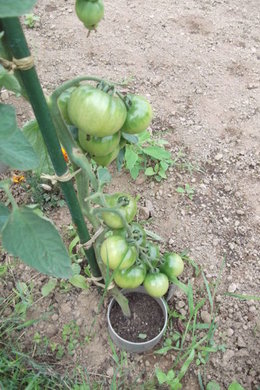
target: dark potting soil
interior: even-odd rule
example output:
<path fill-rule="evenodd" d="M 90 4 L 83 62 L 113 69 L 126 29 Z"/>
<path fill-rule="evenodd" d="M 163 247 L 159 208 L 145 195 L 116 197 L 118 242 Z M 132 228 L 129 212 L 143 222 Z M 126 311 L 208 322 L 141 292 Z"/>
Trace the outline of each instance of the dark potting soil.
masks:
<path fill-rule="evenodd" d="M 154 299 L 146 294 L 138 293 L 128 293 L 126 296 L 129 302 L 129 306 L 131 311 L 131 317 L 129 318 L 124 316 L 119 305 L 115 301 L 110 313 L 110 322 L 116 333 L 121 337 L 126 340 L 134 342 L 144 342 L 152 339 L 157 336 L 162 329 L 164 324 L 164 317 L 162 309 Z"/>

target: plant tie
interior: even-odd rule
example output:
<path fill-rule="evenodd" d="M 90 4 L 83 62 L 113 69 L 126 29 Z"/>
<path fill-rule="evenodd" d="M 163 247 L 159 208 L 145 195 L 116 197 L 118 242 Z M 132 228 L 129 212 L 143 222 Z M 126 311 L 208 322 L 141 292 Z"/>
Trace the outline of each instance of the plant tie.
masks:
<path fill-rule="evenodd" d="M 105 284 L 99 282 L 104 279 L 103 278 L 102 276 L 100 277 L 96 277 L 92 276 L 89 278 L 86 279 L 90 282 L 93 282 L 95 285 L 104 289 L 109 290 L 113 289 L 115 286 L 114 282 L 112 280 L 107 287 Z"/>
<path fill-rule="evenodd" d="M 51 181 L 52 185 L 55 185 L 58 181 L 61 182 L 65 182 L 69 181 L 81 171 L 81 168 L 80 168 L 72 173 L 71 173 L 67 170 L 63 175 L 59 176 L 55 174 L 55 175 L 42 174 L 41 177 L 42 179 L 46 179 Z"/>
<path fill-rule="evenodd" d="M 12 61 L 6 60 L 8 59 L 2 58 L 0 56 L 0 64 L 2 64 L 4 68 L 5 68 L 12 71 L 13 70 L 23 70 L 23 71 L 31 69 L 34 65 L 34 60 L 32 56 L 28 56 L 20 59 L 17 59 L 13 57 Z"/>
<path fill-rule="evenodd" d="M 99 228 L 94 234 L 89 241 L 86 242 L 81 244 L 78 244 L 78 247 L 82 247 L 86 249 L 86 250 L 90 249 L 90 248 L 100 235 L 103 233 L 104 229 L 101 225 Z"/>

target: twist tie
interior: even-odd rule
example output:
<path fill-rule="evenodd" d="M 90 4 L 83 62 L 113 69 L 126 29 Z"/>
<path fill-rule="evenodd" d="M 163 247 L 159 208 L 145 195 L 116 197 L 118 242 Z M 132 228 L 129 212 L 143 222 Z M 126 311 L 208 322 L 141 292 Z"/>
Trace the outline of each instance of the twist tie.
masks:
<path fill-rule="evenodd" d="M 61 182 L 65 182 L 69 181 L 81 171 L 81 168 L 71 173 L 67 170 L 64 174 L 60 176 L 54 175 L 42 174 L 41 177 L 42 179 L 46 179 L 51 181 L 52 185 L 56 184 L 58 181 Z"/>

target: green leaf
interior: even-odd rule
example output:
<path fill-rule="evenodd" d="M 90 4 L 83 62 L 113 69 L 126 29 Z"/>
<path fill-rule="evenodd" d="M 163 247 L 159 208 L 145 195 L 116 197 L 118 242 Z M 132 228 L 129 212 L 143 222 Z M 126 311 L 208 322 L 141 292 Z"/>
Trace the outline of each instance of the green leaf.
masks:
<path fill-rule="evenodd" d="M 98 167 L 97 172 L 98 179 L 101 185 L 104 185 L 111 182 L 112 177 L 108 169 L 104 167 Z"/>
<path fill-rule="evenodd" d="M 233 382 L 229 385 L 228 390 L 246 390 L 237 382 L 235 381 Z"/>
<path fill-rule="evenodd" d="M 142 333 L 140 333 L 139 335 L 138 333 L 138 338 L 142 339 L 146 339 L 147 337 L 147 335 Z"/>
<path fill-rule="evenodd" d="M 211 381 L 207 384 L 206 389 L 207 390 L 221 390 L 219 385 L 218 383 L 214 381 Z"/>
<path fill-rule="evenodd" d="M 28 142 L 21 131 L 17 127 L 14 108 L 10 105 L 0 104 L 0 161 L 14 169 L 25 170 L 30 170 L 35 168 L 39 165 L 39 160 L 32 147 Z"/>
<path fill-rule="evenodd" d="M 139 164 L 137 165 L 135 165 L 130 171 L 131 176 L 134 180 L 138 177 L 139 173 L 142 168 Z"/>
<path fill-rule="evenodd" d="M 31 9 L 35 4 L 37 0 L 0 0 L 0 18 L 13 17 L 20 16 L 30 11 Z"/>
<path fill-rule="evenodd" d="M 74 286 L 78 288 L 80 288 L 86 290 L 89 288 L 88 281 L 87 283 L 87 278 L 86 278 L 82 275 L 74 275 L 73 277 L 69 279 L 69 282 Z"/>
<path fill-rule="evenodd" d="M 48 282 L 44 285 L 42 286 L 41 291 L 42 296 L 45 297 L 49 295 L 55 288 L 57 284 L 57 279 L 53 278 L 50 278 Z"/>
<path fill-rule="evenodd" d="M 159 369 L 157 370 L 156 371 L 156 376 L 158 381 L 160 385 L 166 382 L 167 380 L 167 376 L 164 372 Z"/>
<path fill-rule="evenodd" d="M 184 194 L 185 193 L 185 189 L 181 187 L 177 187 L 176 192 L 179 193 Z"/>
<path fill-rule="evenodd" d="M 138 159 L 138 154 L 133 151 L 131 147 L 127 146 L 126 147 L 125 158 L 126 164 L 126 168 L 130 170 L 130 172 L 135 165 Z"/>
<path fill-rule="evenodd" d="M 75 263 L 72 264 L 73 275 L 77 275 L 80 274 L 81 270 L 81 268 L 79 264 Z"/>
<path fill-rule="evenodd" d="M 171 156 L 170 152 L 167 151 L 161 147 L 157 146 L 151 146 L 143 148 L 143 152 L 153 158 L 159 160 L 166 160 L 171 158 Z"/>
<path fill-rule="evenodd" d="M 153 176 L 155 173 L 152 167 L 148 167 L 147 169 L 146 167 L 145 174 L 147 176 Z"/>
<path fill-rule="evenodd" d="M 4 248 L 13 255 L 18 257 L 28 265 L 45 274 L 60 278 L 70 278 L 72 274 L 71 262 L 63 242 L 58 232 L 52 223 L 48 220 L 39 216 L 33 211 L 27 208 L 16 209 L 12 211 L 7 222 L 2 231 L 2 243 Z"/>
<path fill-rule="evenodd" d="M 47 151 L 47 148 L 45 144 L 37 122 L 36 120 L 32 120 L 28 122 L 23 126 L 23 133 L 31 145 L 39 159 L 39 164 L 36 170 L 34 170 L 36 174 L 40 174 L 43 173 L 48 174 L 52 174 L 54 171 L 53 166 L 51 160 Z"/>
<path fill-rule="evenodd" d="M 165 175 L 165 171 L 161 166 L 158 173 L 160 176 L 161 177 L 165 179 L 167 178 L 166 173 Z"/>
<path fill-rule="evenodd" d="M 5 264 L 6 265 L 1 265 L 0 268 L 0 277 L 4 276 L 6 273 L 8 269 L 7 265 Z"/>
<path fill-rule="evenodd" d="M 147 131 L 143 131 L 143 132 L 138 134 L 139 145 L 140 144 L 142 144 L 148 140 L 152 139 L 151 138 L 151 134 Z"/>
<path fill-rule="evenodd" d="M 123 138 L 130 143 L 135 144 L 139 143 L 138 142 L 138 137 L 134 135 L 122 132 L 121 134 L 122 138 Z"/>
<path fill-rule="evenodd" d="M 14 75 L 6 70 L 1 64 L 0 67 L 0 89 L 3 87 L 8 90 L 15 92 L 17 94 L 21 94 L 22 91 L 21 88 L 20 84 Z"/>
<path fill-rule="evenodd" d="M 10 214 L 10 210 L 2 203 L 0 203 L 0 231 L 1 231 L 6 222 L 7 221 Z"/>

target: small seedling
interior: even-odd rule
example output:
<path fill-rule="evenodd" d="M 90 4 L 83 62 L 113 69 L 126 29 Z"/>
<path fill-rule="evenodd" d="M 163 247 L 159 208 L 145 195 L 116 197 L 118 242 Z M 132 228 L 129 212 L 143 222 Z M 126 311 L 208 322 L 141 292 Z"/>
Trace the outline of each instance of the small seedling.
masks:
<path fill-rule="evenodd" d="M 194 190 L 189 184 L 185 184 L 185 186 L 183 187 L 180 186 L 176 188 L 177 193 L 187 196 L 191 201 L 193 198 L 195 190 L 194 192 Z"/>
<path fill-rule="evenodd" d="M 35 15 L 36 14 L 30 13 L 32 14 L 26 14 L 25 17 L 24 24 L 29 28 L 34 28 L 36 24 L 40 19 L 40 17 Z"/>

